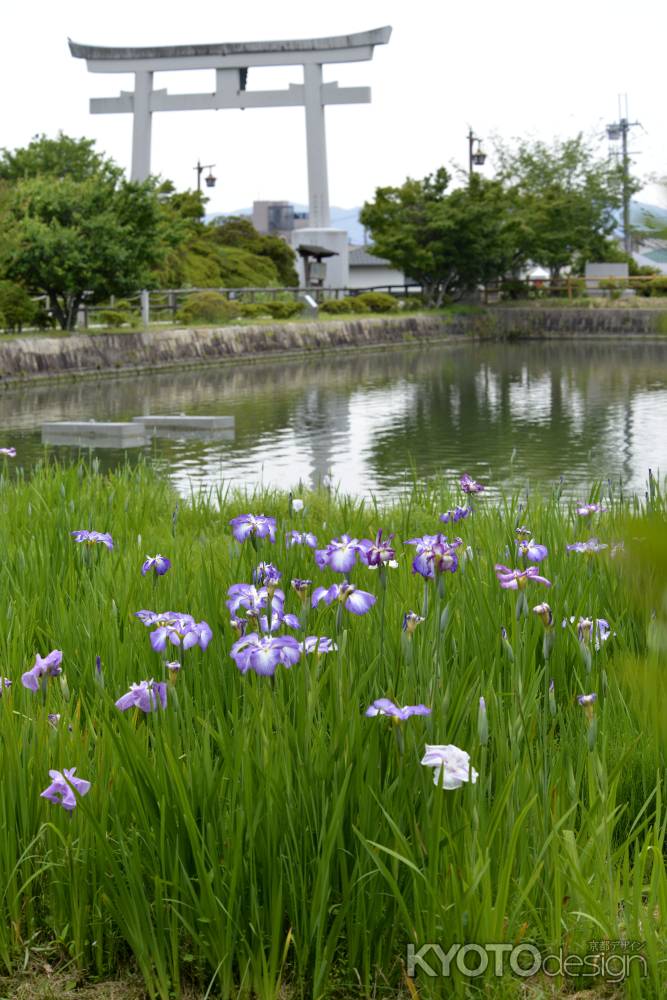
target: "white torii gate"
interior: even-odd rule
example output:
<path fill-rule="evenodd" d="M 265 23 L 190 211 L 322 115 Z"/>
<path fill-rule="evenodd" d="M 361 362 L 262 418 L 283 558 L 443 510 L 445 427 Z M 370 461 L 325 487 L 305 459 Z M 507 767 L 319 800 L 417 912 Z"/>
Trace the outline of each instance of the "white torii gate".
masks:
<path fill-rule="evenodd" d="M 212 109 L 303 106 L 305 110 L 309 199 L 309 220 L 308 241 L 313 242 L 314 230 L 330 230 L 330 220 L 324 110 L 326 104 L 353 104 L 371 102 L 369 87 L 339 87 L 337 83 L 323 83 L 323 65 L 330 63 L 354 62 L 372 59 L 375 45 L 388 43 L 392 28 L 387 26 L 370 31 L 316 39 L 128 48 L 85 45 L 68 40 L 73 57 L 86 58 L 88 71 L 96 73 L 134 73 L 134 92 L 121 92 L 119 97 L 90 99 L 90 111 L 94 114 L 126 112 L 133 115 L 132 163 L 131 178 L 140 181 L 149 177 L 151 162 L 151 121 L 153 112 Z M 153 73 L 196 69 L 215 70 L 215 91 L 206 93 L 169 94 L 166 89 L 153 89 Z M 285 90 L 252 91 L 246 89 L 249 67 L 302 65 L 303 83 L 292 84 Z"/>

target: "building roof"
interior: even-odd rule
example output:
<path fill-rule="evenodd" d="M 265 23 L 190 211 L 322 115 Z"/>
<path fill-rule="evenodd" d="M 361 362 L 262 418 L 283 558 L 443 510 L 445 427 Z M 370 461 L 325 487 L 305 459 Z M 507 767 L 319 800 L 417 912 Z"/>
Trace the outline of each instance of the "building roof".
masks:
<path fill-rule="evenodd" d="M 364 246 L 360 247 L 354 247 L 349 250 L 349 266 L 382 266 L 384 267 L 391 266 L 390 262 L 371 253 L 367 247 Z"/>
<path fill-rule="evenodd" d="M 134 47 L 111 47 L 83 44 L 67 39 L 73 57 L 95 60 L 124 60 L 225 56 L 249 56 L 271 53 L 286 53 L 339 50 L 388 43 L 392 27 L 386 26 L 381 28 L 339 36 L 331 36 L 313 39 L 297 39 L 251 42 L 236 42 Z"/>
<path fill-rule="evenodd" d="M 308 244 L 298 244 L 297 249 L 300 256 L 304 258 L 312 256 L 320 260 L 321 258 L 335 256 L 339 255 L 338 252 L 321 246 Z"/>

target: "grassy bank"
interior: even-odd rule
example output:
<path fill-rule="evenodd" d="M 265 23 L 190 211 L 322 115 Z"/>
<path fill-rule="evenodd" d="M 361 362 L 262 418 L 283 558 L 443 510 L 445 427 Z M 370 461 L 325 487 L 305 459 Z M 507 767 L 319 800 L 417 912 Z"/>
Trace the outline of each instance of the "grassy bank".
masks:
<path fill-rule="evenodd" d="M 665 995 L 665 728 L 660 707 L 665 657 L 665 516 L 656 486 L 647 502 L 605 499 L 606 512 L 583 518 L 555 496 L 510 498 L 495 506 L 476 495 L 469 517 L 443 526 L 438 515 L 465 499 L 444 490 L 416 491 L 402 506 L 383 511 L 327 492 L 304 496 L 305 511 L 291 514 L 287 495 L 197 497 L 180 504 L 162 479 L 143 468 L 103 477 L 79 467 L 0 479 L 0 573 L 5 621 L 0 638 L 0 671 L 11 681 L 0 697 L 3 780 L 0 786 L 0 965 L 7 977 L 37 961 L 79 979 L 110 978 L 123 968 L 142 977 L 149 996 L 295 997 L 519 995 L 527 980 L 515 974 L 466 977 L 452 961 L 452 977 L 407 976 L 408 945 L 531 944 L 545 954 L 591 956 L 587 975 L 528 979 L 534 997 L 586 988 L 638 997 Z M 302 629 L 278 628 L 275 633 L 332 638 L 338 649 L 309 655 L 269 676 L 239 670 L 229 652 L 237 639 L 226 604 L 230 585 L 250 582 L 260 560 L 281 570 L 286 611 L 301 617 Z M 284 544 L 287 530 L 314 531 L 322 548 L 342 533 L 372 540 L 380 527 L 393 533 L 398 569 L 372 570 L 357 560 L 350 581 L 377 599 L 363 616 L 322 602 L 308 612 L 288 583 L 296 577 L 329 587 L 344 575 L 316 566 L 312 547 Z M 134 614 L 171 608 L 207 622 L 214 634 L 206 649 L 168 644 L 164 655 L 152 649 L 149 630 Z M 538 570 L 553 586 L 529 583 L 526 615 L 515 615 L 521 591 L 501 589 L 493 565 L 519 566 L 514 531 L 525 524 L 549 551 Z M 431 581 L 411 572 L 416 550 L 404 541 L 440 531 L 462 537 L 458 568 Z M 421 765 L 425 744 L 453 744 L 468 752 L 478 780 L 467 770 L 459 788 L 435 787 L 433 767 Z M 72 769 L 91 786 L 70 811 L 43 797 L 51 770 Z M 166 709 L 121 711 L 114 704 L 133 684 L 151 678 L 168 685 Z M 276 539 L 234 540 L 228 522 L 248 510 L 277 518 Z M 364 714 L 375 698 L 432 709 L 400 723 Z M 62 650 L 62 674 L 39 677 L 36 692 L 22 685 L 22 675 L 53 650 Z M 627 941 L 646 962 L 625 964 L 622 987 L 604 942 Z M 111 533 L 114 546 L 77 544 L 70 533 L 78 528 Z M 173 565 L 164 576 L 140 573 L 146 555 L 161 552 Z M 566 545 L 597 535 L 608 547 L 594 555 L 566 551 Z M 577 631 L 580 616 L 609 621 L 608 637 Z M 548 600 L 555 624 L 548 629 L 531 607 Z M 411 634 L 400 627 L 410 609 L 426 619 Z M 598 700 L 580 706 L 576 696 L 593 693 Z M 432 951 L 424 960 L 440 969 Z"/>

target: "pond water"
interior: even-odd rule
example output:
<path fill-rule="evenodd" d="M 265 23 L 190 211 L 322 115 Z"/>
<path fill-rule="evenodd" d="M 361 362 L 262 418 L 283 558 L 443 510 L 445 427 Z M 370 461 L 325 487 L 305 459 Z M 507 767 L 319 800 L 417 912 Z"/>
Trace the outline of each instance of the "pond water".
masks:
<path fill-rule="evenodd" d="M 503 486 L 549 486 L 563 477 L 564 492 L 583 498 L 592 480 L 607 479 L 643 494 L 649 468 L 667 472 L 667 344 L 626 341 L 573 341 L 503 344 L 461 344 L 323 356 L 318 358 L 242 365 L 210 365 L 200 369 L 65 383 L 52 382 L 5 388 L 0 394 L 0 446 L 15 446 L 18 454 L 10 463 L 30 467 L 46 453 L 68 462 L 90 449 L 41 444 L 41 423 L 56 420 L 127 420 L 146 413 L 226 414 L 236 417 L 234 440 L 155 439 L 143 448 L 94 450 L 103 469 L 144 454 L 183 492 L 221 484 L 246 487 L 262 484 L 284 487 L 316 484 L 328 473 L 344 492 L 388 498 L 400 494 L 416 476 L 419 480 L 466 471 L 485 482 Z"/>

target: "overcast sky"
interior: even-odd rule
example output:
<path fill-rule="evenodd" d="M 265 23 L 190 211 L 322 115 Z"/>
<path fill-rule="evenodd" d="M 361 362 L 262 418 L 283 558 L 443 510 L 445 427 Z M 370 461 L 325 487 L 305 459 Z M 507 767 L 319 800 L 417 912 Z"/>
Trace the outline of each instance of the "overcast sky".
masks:
<path fill-rule="evenodd" d="M 378 185 L 398 184 L 407 176 L 422 177 L 440 165 L 466 164 L 469 124 L 490 149 L 492 136 L 566 137 L 581 131 L 603 137 L 605 123 L 618 118 L 618 94 L 628 94 L 630 120 L 643 123 L 632 132 L 631 146 L 639 176 L 667 175 L 667 107 L 664 70 L 667 5 L 663 0 L 645 0 L 634 7 L 625 0 L 563 0 L 557 5 L 527 0 L 456 2 L 444 0 L 337 0 L 327 4 L 313 0 L 197 0 L 193 4 L 169 0 L 32 0 L 5 13 L 1 46 L 2 104 L 0 146 L 16 148 L 40 133 L 93 137 L 99 147 L 125 167 L 130 167 L 131 115 L 89 115 L 88 99 L 132 89 L 132 75 L 87 73 L 85 61 L 71 58 L 66 39 L 107 46 L 265 40 L 326 36 L 392 25 L 390 44 L 376 47 L 373 61 L 325 68 L 325 79 L 372 88 L 372 104 L 327 108 L 327 136 L 331 203 L 343 207 L 362 204 Z M 228 211 L 250 205 L 255 198 L 307 202 L 304 113 L 301 107 L 155 114 L 153 121 L 152 169 L 182 188 L 195 185 L 195 162 L 214 163 L 217 182 L 208 210 Z M 213 72 L 158 74 L 153 85 L 175 92 L 213 91 Z M 301 82 L 299 67 L 250 71 L 249 90 Z"/>

